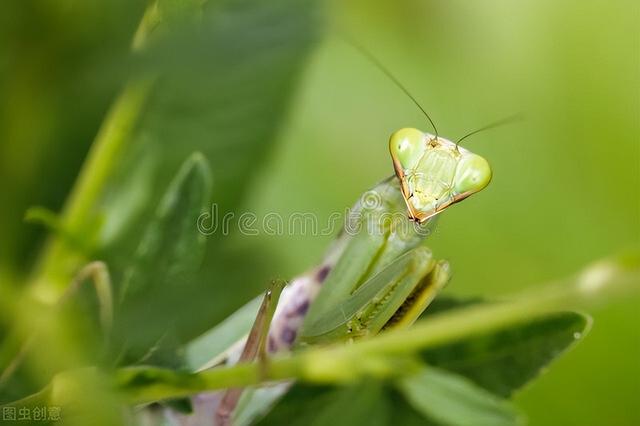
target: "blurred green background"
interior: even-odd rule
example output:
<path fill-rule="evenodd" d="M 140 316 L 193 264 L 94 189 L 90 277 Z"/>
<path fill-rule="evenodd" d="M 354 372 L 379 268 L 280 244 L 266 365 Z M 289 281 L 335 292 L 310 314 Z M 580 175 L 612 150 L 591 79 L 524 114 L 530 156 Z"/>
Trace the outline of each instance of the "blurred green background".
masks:
<path fill-rule="evenodd" d="M 434 119 L 442 136 L 453 139 L 504 116 L 522 112 L 525 121 L 476 135 L 464 144 L 490 161 L 495 177 L 486 191 L 445 212 L 430 243 L 437 256 L 450 259 L 455 273 L 447 293 L 496 297 L 571 274 L 592 260 L 640 245 L 640 5 L 635 1 L 426 1 L 330 2 L 322 5 L 324 27 L 316 36 L 302 34 L 314 24 L 304 5 L 277 11 L 262 35 L 260 24 L 226 28 L 222 34 L 248 40 L 240 59 L 258 60 L 245 75 L 222 72 L 219 62 L 205 63 L 206 72 L 184 79 L 185 68 L 171 68 L 190 57 L 154 54 L 140 60 L 128 56 L 129 42 L 144 9 L 144 2 L 113 1 L 92 3 L 76 2 L 14 2 L 2 16 L 2 51 L 0 173 L 0 279 L 14 288 L 21 288 L 46 233 L 40 228 L 21 221 L 26 208 L 35 204 L 59 211 L 108 107 L 126 77 L 148 67 L 164 67 L 182 78 L 172 91 L 198 94 L 204 81 L 210 84 L 201 96 L 214 96 L 235 78 L 254 84 L 226 99 L 208 115 L 186 102 L 156 111 L 143 117 L 158 130 L 138 133 L 137 139 L 164 137 L 181 140 L 161 148 L 172 169 L 205 133 L 213 148 L 205 153 L 212 163 L 217 194 L 239 211 L 317 214 L 323 225 L 333 212 L 343 212 L 363 191 L 393 172 L 386 145 L 389 134 L 403 126 L 432 131 L 421 114 L 393 83 L 337 34 L 346 33 L 373 52 L 412 92 Z M 640 336 L 636 297 L 603 307 L 593 313 L 595 320 L 591 336 L 553 365 L 550 371 L 515 398 L 535 425 L 640 425 L 637 397 L 640 393 Z M 208 289 L 225 297 L 181 304 L 176 311 L 191 314 L 187 336 L 197 335 L 260 290 L 270 277 L 291 277 L 316 263 L 333 236 L 291 235 L 235 235 L 209 249 L 207 275 L 225 278 Z M 241 129 L 245 124 L 265 138 L 260 145 L 242 145 Z M 215 139 L 219 115 L 236 115 L 221 129 L 239 139 Z M 126 257 L 125 242 L 104 250 L 116 264 Z M 235 187 L 235 177 L 223 167 L 243 171 L 243 183 Z M 253 41 L 266 35 L 265 50 L 251 50 Z M 269 65 L 271 56 L 287 58 L 287 66 Z M 291 6 L 287 1 L 274 2 L 274 10 Z M 133 168 L 144 175 L 144 162 Z M 196 57 L 207 51 L 194 47 Z M 242 168 L 227 165 L 235 160 Z"/>

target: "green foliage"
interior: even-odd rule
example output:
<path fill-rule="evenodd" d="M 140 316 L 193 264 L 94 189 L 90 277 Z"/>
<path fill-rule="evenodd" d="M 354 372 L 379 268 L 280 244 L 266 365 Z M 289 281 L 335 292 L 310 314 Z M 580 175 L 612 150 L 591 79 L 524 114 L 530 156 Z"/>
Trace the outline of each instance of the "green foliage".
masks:
<path fill-rule="evenodd" d="M 261 425 L 278 425 L 282 424 L 323 426 L 328 425 L 339 426 L 367 424 L 380 425 L 392 424 L 396 422 L 389 412 L 392 408 L 385 398 L 386 388 L 380 383 L 374 381 L 344 388 L 316 387 L 301 384 L 294 387 L 269 415 L 257 423 Z"/>
<path fill-rule="evenodd" d="M 422 372 L 400 380 L 398 386 L 411 404 L 427 418 L 439 424 L 461 426 L 485 426 L 513 425 L 521 423 L 518 415 L 510 404 L 487 391 L 456 375 L 431 367 L 426 367 Z"/>
<path fill-rule="evenodd" d="M 275 138 L 305 59 L 317 36 L 318 18 L 314 1 L 279 1 L 268 4 L 247 0 L 217 2 L 163 1 L 144 10 L 142 2 L 99 2 L 95 11 L 61 5 L 14 3 L 10 8 L 26 27 L 52 31 L 60 38 L 32 37 L 31 63 L 19 48 L 31 35 L 20 26 L 2 27 L 12 39 L 6 71 L 1 82 L 11 86 L 11 97 L 2 100 L 5 107 L 21 98 L 26 109 L 13 108 L 15 120 L 3 108 L 2 125 L 12 121 L 12 130 L 3 126 L 17 146 L 37 140 L 33 153 L 50 152 L 49 163 L 71 175 L 55 181 L 46 167 L 36 174 L 43 158 L 25 155 L 16 160 L 13 145 L 2 145 L 3 182 L 16 185 L 0 212 L 4 238 L 0 266 L 0 285 L 15 287 L 16 299 L 3 300 L 16 316 L 7 313 L 7 331 L 3 333 L 2 372 L 17 357 L 23 342 L 35 334 L 43 334 L 38 342 L 54 345 L 48 353 L 30 349 L 8 381 L 0 379 L 0 401 L 7 401 L 35 390 L 57 372 L 53 355 L 110 365 L 144 360 L 165 365 L 177 365 L 176 351 L 181 343 L 215 323 L 244 301 L 244 294 L 264 287 L 262 263 L 269 259 L 233 245 L 231 234 L 198 232 L 199 214 L 210 213 L 214 202 L 221 213 L 236 211 Z M 93 258 L 106 261 L 117 291 L 116 323 L 107 352 L 92 339 L 76 339 L 68 346 L 52 330 L 64 329 L 62 321 L 41 327 L 38 315 L 24 315 L 44 303 L 47 314 L 80 269 Z M 21 224 L 27 198 L 30 204 L 45 205 L 45 209 L 31 210 L 30 218 L 54 229 L 37 263 L 23 257 L 38 244 L 32 229 Z M 93 135 L 97 135 L 75 187 L 66 194 Z M 54 58 L 55 73 L 35 71 L 33 64 Z M 230 283 L 248 283 L 246 291 L 228 292 Z M 40 97 L 30 92 L 57 83 L 54 93 L 43 89 Z M 89 329 L 93 323 L 80 315 L 73 320 Z M 37 98 L 52 111 L 28 107 Z M 21 288 L 38 302 L 20 302 Z M 61 112 L 66 112 L 76 127 L 70 132 Z M 28 280 L 23 268 L 30 263 L 37 265 Z M 63 43 L 87 41 L 82 50 Z M 96 102 L 90 111 L 82 111 L 84 101 Z M 32 19 L 51 20 L 50 25 L 34 25 Z M 76 298 L 96 298 L 84 289 Z M 42 182 L 19 177 L 30 172 Z M 99 17 L 105 28 L 88 24 Z M 47 127 L 46 115 L 60 127 Z M 246 268 L 246 258 L 254 258 L 253 268 Z M 44 197 L 39 189 L 55 188 Z M 16 76 L 29 74 L 23 82 Z"/>
<path fill-rule="evenodd" d="M 391 330 L 372 338 L 360 340 L 351 344 L 309 348 L 262 363 L 241 364 L 193 373 L 146 367 L 128 368 L 117 372 L 117 385 L 132 403 L 146 403 L 185 396 L 204 391 L 293 379 L 299 380 L 265 419 L 296 411 L 320 398 L 329 408 L 346 404 L 356 419 L 362 406 L 348 406 L 350 391 L 336 389 L 325 385 L 344 386 L 363 381 L 379 387 L 398 387 L 416 410 L 432 421 L 448 424 L 468 424 L 470 417 L 498 417 L 507 423 L 519 422 L 518 418 L 499 395 L 490 394 L 495 383 L 501 383 L 498 393 L 508 386 L 516 388 L 537 375 L 553 359 L 588 331 L 589 322 L 582 314 L 558 313 L 558 306 L 601 300 L 605 289 L 611 292 L 629 291 L 637 284 L 640 275 L 638 255 L 633 262 L 629 256 L 598 262 L 578 275 L 554 286 L 545 287 L 501 303 L 446 302 L 445 306 L 458 308 L 446 309 L 442 306 L 407 330 Z M 420 362 L 420 357 L 432 351 L 450 351 L 462 347 L 466 360 L 479 359 L 487 375 L 477 376 L 472 370 L 467 378 L 445 370 L 434 376 L 423 372 L 433 367 Z M 264 413 L 283 395 L 287 385 L 270 385 L 247 394 L 238 417 L 243 424 Z M 442 399 L 448 400 L 457 392 L 461 394 L 449 407 L 460 404 L 455 413 L 448 414 L 438 409 L 426 408 Z M 524 357 L 526 362 L 485 362 L 503 358 L 515 352 Z M 486 388 L 474 382 L 480 378 L 494 375 L 499 381 L 487 381 Z M 485 342 L 495 342 L 498 335 L 500 344 L 487 353 Z M 519 350 L 536 346 L 534 353 L 525 357 Z M 322 418 L 324 410 L 312 409 L 315 416 Z M 223 324 L 223 330 L 238 321 Z M 311 391 L 304 382 L 316 385 Z"/>
<path fill-rule="evenodd" d="M 155 344 L 160 340 L 167 340 L 167 334 L 173 332 L 180 317 L 169 317 L 164 321 L 157 321 L 158 312 L 169 311 L 176 303 L 175 296 L 194 284 L 203 257 L 206 240 L 204 235 L 193 231 L 193 227 L 202 211 L 208 206 L 211 189 L 211 173 L 206 160 L 201 154 L 193 154 L 182 166 L 161 200 L 143 235 L 130 264 L 125 272 L 119 297 L 121 302 L 121 307 L 117 313 L 119 327 L 116 331 L 125 342 L 134 360 L 143 356 Z M 134 333 L 139 329 L 130 327 L 129 324 L 147 324 L 143 333 Z"/>
<path fill-rule="evenodd" d="M 218 221 L 228 212 L 239 215 L 238 208 L 278 129 L 305 55 L 315 37 L 316 17 L 312 1 L 294 2 L 286 0 L 267 4 L 243 0 L 204 4 L 195 27 L 179 18 L 170 33 L 161 32 L 140 55 L 141 73 L 151 72 L 157 77 L 141 117 L 99 203 L 104 215 L 102 253 L 116 271 L 124 271 L 137 245 L 137 229 L 144 227 L 164 189 L 184 159 L 197 150 L 210 162 L 214 182 L 210 196 L 211 203 L 200 212 L 208 214 L 204 223 L 207 233 L 204 266 L 194 277 L 190 288 L 182 288 L 174 302 L 178 305 L 190 301 L 194 315 L 184 315 L 177 331 L 182 340 L 195 336 L 230 313 L 245 300 L 240 293 L 226 291 L 228 282 L 243 282 L 250 287 L 244 291 L 259 292 L 264 286 L 261 264 L 268 261 L 264 253 L 249 252 L 229 244 L 236 231 L 232 228 L 225 236 Z M 243 258 L 254 258 L 254 268 L 242 267 Z M 215 203 L 217 218 L 212 217 Z M 242 27 L 252 31 L 238 31 Z"/>
<path fill-rule="evenodd" d="M 590 319 L 580 314 L 570 312 L 554 314 L 543 318 L 538 318 L 516 327 L 495 330 L 490 333 L 479 335 L 452 345 L 432 349 L 423 353 L 423 357 L 429 364 L 446 369 L 467 377 L 479 385 L 499 395 L 506 397 L 537 376 L 544 367 L 567 348 L 583 337 L 590 327 Z"/>
<path fill-rule="evenodd" d="M 369 381 L 342 389 L 329 387 L 312 387 L 297 383 L 259 424 L 277 424 L 286 417 L 306 419 L 311 425 L 323 418 L 330 422 L 332 409 L 339 409 L 351 424 L 367 424 L 373 418 L 381 424 L 395 424 L 397 414 L 392 399 L 397 401 L 400 395 L 405 399 L 402 410 L 424 418 L 421 422 L 443 425 L 507 425 L 520 424 L 522 419 L 502 397 L 507 396 L 533 378 L 553 360 L 587 332 L 590 324 L 588 318 L 576 313 L 553 313 L 520 323 L 515 323 L 495 328 L 488 332 L 470 334 L 465 338 L 443 345 L 436 345 L 420 352 L 422 359 L 430 364 L 416 372 L 398 370 L 399 379 L 383 382 Z M 424 318 L 443 312 L 456 306 L 470 306 L 469 302 L 448 300 L 432 312 L 428 311 Z M 382 410 L 376 415 L 362 415 L 368 411 Z M 309 407 L 312 414 L 303 414 L 301 407 Z"/>
<path fill-rule="evenodd" d="M 185 348 L 185 355 L 187 367 L 191 370 L 196 370 L 205 365 L 209 360 L 214 359 L 223 353 L 242 336 L 248 333 L 256 317 L 261 302 L 260 297 L 256 297 L 231 315 L 222 322 L 187 344 Z"/>

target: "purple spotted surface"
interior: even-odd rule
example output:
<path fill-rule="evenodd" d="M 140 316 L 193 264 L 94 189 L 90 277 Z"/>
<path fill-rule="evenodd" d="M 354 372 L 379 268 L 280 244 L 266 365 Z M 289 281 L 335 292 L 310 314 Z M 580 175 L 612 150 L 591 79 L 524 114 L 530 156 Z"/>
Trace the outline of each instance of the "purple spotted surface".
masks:
<path fill-rule="evenodd" d="M 314 300 L 320 289 L 322 284 L 320 277 L 326 277 L 326 273 L 321 273 L 323 269 L 331 267 L 324 266 L 319 269 L 303 275 L 296 278 L 284 289 L 270 327 L 268 342 L 268 348 L 270 352 L 276 352 L 290 349 L 296 338 L 299 328 L 301 327 L 312 300 Z"/>
<path fill-rule="evenodd" d="M 268 348 L 271 353 L 290 349 L 302 324 L 311 304 L 319 292 L 324 282 L 342 254 L 349 236 L 342 234 L 334 243 L 325 256 L 322 263 L 318 266 L 292 280 L 283 291 L 271 324 L 269 332 Z"/>

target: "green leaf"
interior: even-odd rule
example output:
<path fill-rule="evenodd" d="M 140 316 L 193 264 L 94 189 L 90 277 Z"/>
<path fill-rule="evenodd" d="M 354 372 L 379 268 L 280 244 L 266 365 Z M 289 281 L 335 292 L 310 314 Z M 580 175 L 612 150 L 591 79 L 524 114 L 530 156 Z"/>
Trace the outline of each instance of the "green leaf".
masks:
<path fill-rule="evenodd" d="M 144 234 L 136 251 L 134 260 L 127 272 L 121 295 L 121 298 L 134 296 L 142 293 L 146 294 L 165 285 L 176 285 L 176 278 L 195 271 L 199 266 L 203 252 L 205 239 L 197 230 L 194 225 L 203 209 L 207 206 L 211 185 L 211 173 L 206 159 L 201 154 L 195 153 L 185 162 L 168 188 Z"/>
<path fill-rule="evenodd" d="M 382 381 L 367 380 L 358 384 L 344 387 L 312 386 L 300 383 L 294 384 L 291 389 L 264 418 L 258 420 L 258 425 L 277 425 L 284 424 L 321 426 L 388 425 L 471 425 L 475 426 L 488 425 L 494 426 L 520 424 L 518 415 L 508 402 L 475 385 L 468 380 L 450 373 L 427 367 L 418 374 L 399 380 L 395 387 Z"/>
<path fill-rule="evenodd" d="M 353 426 L 362 425 L 395 426 L 393 425 L 411 426 L 416 425 L 427 426 L 436 424 L 426 418 L 406 401 L 405 397 L 393 387 L 378 381 L 371 380 L 344 387 L 314 386 L 297 383 L 293 385 L 291 389 L 273 409 L 262 418 L 257 420 L 255 424 L 264 426 L 285 424 L 323 426 Z"/>
<path fill-rule="evenodd" d="M 314 426 L 385 425 L 389 416 L 389 407 L 383 400 L 384 388 L 381 383 L 372 381 L 354 386 L 344 387 L 318 387 L 296 384 L 293 388 L 275 408 L 264 418 L 256 423 L 260 425 L 278 425 L 287 424 L 293 426 L 313 425 Z"/>
<path fill-rule="evenodd" d="M 426 368 L 418 374 L 399 380 L 397 385 L 413 407 L 438 424 L 454 426 L 504 426 L 520 424 L 519 416 L 513 407 L 506 401 L 494 395 L 464 378 L 445 371 L 430 367 Z"/>
<path fill-rule="evenodd" d="M 187 344 L 185 348 L 185 356 L 188 369 L 192 370 L 196 370 L 202 367 L 210 361 L 221 354 L 241 338 L 248 333 L 255 319 L 261 303 L 261 297 L 256 297 L 226 319 L 221 323 Z"/>
<path fill-rule="evenodd" d="M 189 285 L 200 266 L 205 248 L 205 238 L 198 231 L 195 225 L 199 216 L 208 203 L 211 184 L 211 174 L 206 160 L 201 154 L 195 153 L 185 162 L 164 195 L 144 233 L 131 264 L 127 270 L 121 292 L 120 297 L 123 302 L 118 323 L 127 340 L 136 341 L 134 352 L 145 349 L 165 336 L 165 331 L 173 326 L 178 317 L 171 316 L 172 296 L 183 286 Z M 143 336 L 129 334 L 128 324 L 144 323 L 147 327 Z M 167 313 L 162 323 L 153 322 L 155 313 L 162 310 Z"/>
<path fill-rule="evenodd" d="M 508 396 L 534 378 L 555 358 L 560 355 L 588 332 L 591 322 L 590 317 L 574 312 L 561 312 L 533 319 L 528 322 L 494 330 L 486 334 L 470 336 L 459 342 L 427 350 L 422 354 L 425 361 L 432 365 L 451 371 L 468 378 L 477 384 L 499 395 Z"/>
<path fill-rule="evenodd" d="M 245 389 L 240 398 L 238 404 L 233 413 L 232 422 L 235 426 L 242 426 L 254 424 L 256 420 L 265 416 L 289 391 L 290 383 L 277 383 L 271 386 L 253 387 Z"/>
<path fill-rule="evenodd" d="M 263 166 L 283 120 L 299 74 L 319 29 L 314 0 L 277 0 L 266 3 L 254 0 L 230 0 L 221 2 L 206 2 L 197 21 L 178 18 L 138 55 L 140 71 L 158 76 L 139 122 L 100 203 L 105 221 L 102 242 L 105 257 L 114 270 L 114 282 L 126 267 L 137 245 L 138 230 L 143 228 L 171 178 L 185 157 L 195 151 L 201 152 L 211 165 L 216 186 L 210 194 L 218 215 L 213 219 L 213 205 L 207 207 L 208 217 L 204 224 L 207 241 L 204 268 L 193 278 L 194 286 L 174 295 L 172 310 L 180 311 L 181 321 L 176 327 L 182 343 L 192 339 L 223 319 L 249 298 L 261 291 L 270 276 L 265 270 L 269 264 L 269 253 L 257 252 L 254 244 L 237 244 L 237 222 L 239 206 L 256 173 Z M 191 1 L 171 1 L 163 1 L 164 8 L 185 7 L 183 12 L 189 14 Z M 227 232 L 223 230 L 222 219 L 227 212 L 235 215 Z M 155 321 L 162 321 L 164 312 L 156 312 Z M 130 324 L 143 329 L 144 325 Z"/>
<path fill-rule="evenodd" d="M 413 408 L 397 390 L 380 382 L 374 381 L 366 381 L 352 385 L 340 387 L 320 386 L 313 386 L 301 383 L 295 383 L 274 407 L 260 418 L 253 418 L 258 413 L 252 412 L 234 416 L 234 424 L 241 426 L 250 424 L 265 425 L 279 425 L 286 424 L 323 426 L 390 425 L 400 425 L 407 426 L 416 425 L 427 426 L 433 424 Z M 267 387 L 256 390 L 255 392 L 271 392 L 272 388 Z M 273 397 L 266 393 L 266 397 L 273 405 Z M 261 397 L 256 401 L 261 402 Z M 262 404 L 266 407 L 270 404 Z"/>
<path fill-rule="evenodd" d="M 485 300 L 481 298 L 460 298 L 444 295 L 440 295 L 432 301 L 420 317 L 425 318 L 431 315 L 452 309 L 459 308 L 485 302 Z"/>

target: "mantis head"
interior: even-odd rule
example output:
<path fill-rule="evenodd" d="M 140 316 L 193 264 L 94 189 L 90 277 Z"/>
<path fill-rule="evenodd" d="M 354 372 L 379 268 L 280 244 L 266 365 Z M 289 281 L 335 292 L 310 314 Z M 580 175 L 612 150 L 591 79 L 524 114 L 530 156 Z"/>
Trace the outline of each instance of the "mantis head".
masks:
<path fill-rule="evenodd" d="M 397 131 L 391 135 L 389 146 L 396 175 L 400 181 L 402 193 L 408 208 L 410 218 L 418 222 L 423 222 L 439 213 L 451 205 L 456 203 L 485 188 L 491 180 L 492 174 L 489 164 L 484 158 L 448 140 L 411 128 L 405 128 Z"/>

